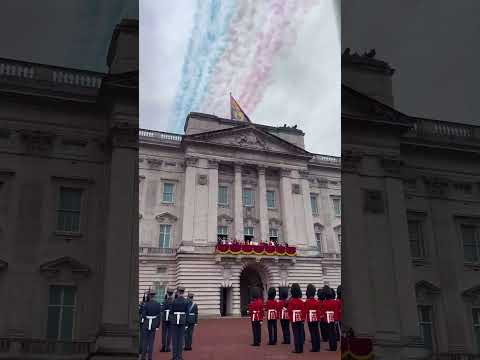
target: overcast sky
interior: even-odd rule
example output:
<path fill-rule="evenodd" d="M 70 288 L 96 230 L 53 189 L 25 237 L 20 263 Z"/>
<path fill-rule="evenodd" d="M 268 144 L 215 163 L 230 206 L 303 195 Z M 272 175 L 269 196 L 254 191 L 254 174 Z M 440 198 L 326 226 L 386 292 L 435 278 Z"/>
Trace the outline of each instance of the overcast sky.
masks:
<path fill-rule="evenodd" d="M 376 49 L 377 58 L 389 62 L 396 71 L 393 77 L 393 90 L 395 106 L 406 114 L 457 122 L 462 122 L 479 124 L 480 114 L 480 104 L 478 93 L 480 78 L 478 67 L 480 56 L 480 1 L 476 0 L 453 1 L 449 0 L 370 0 L 366 2 L 362 0 L 342 0 L 342 50 L 347 47 L 361 53 L 372 48 Z"/>
<path fill-rule="evenodd" d="M 140 8 L 140 127 L 168 131 L 182 132 L 184 119 L 189 111 L 213 113 L 219 116 L 229 116 L 228 92 L 232 92 L 253 122 L 277 126 L 296 125 L 306 133 L 305 140 L 307 150 L 318 153 L 340 155 L 340 46 L 339 16 L 335 9 L 339 0 L 300 0 L 286 1 L 272 0 L 260 2 L 252 0 L 232 1 L 223 1 L 218 9 L 212 10 L 213 5 L 220 2 L 206 0 L 202 2 L 202 8 L 197 8 L 196 0 L 178 0 L 174 2 L 150 0 L 141 0 Z M 266 48 L 276 40 L 280 46 Z M 274 10 L 269 9 L 270 3 Z"/>

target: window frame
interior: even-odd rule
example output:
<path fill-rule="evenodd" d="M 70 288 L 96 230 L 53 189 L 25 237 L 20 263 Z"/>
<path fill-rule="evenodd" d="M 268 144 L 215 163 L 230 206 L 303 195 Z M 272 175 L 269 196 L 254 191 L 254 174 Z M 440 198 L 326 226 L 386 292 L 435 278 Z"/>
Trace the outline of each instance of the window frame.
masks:
<path fill-rule="evenodd" d="M 242 201 L 243 207 L 253 208 L 255 206 L 255 202 L 254 197 L 255 196 L 254 191 L 252 188 L 248 188 L 248 187 L 242 189 Z M 251 202 L 250 204 L 246 204 L 245 198 L 247 197 L 245 195 L 247 191 L 248 192 L 251 194 Z"/>
<path fill-rule="evenodd" d="M 81 234 L 82 226 L 82 215 L 83 205 L 85 190 L 83 187 L 78 187 L 67 185 L 61 184 L 58 188 L 57 196 L 57 200 L 55 214 L 56 212 L 55 221 L 55 232 L 61 233 L 76 234 Z M 64 209 L 60 207 L 62 200 L 62 190 L 71 191 L 76 191 L 80 193 L 79 206 L 78 210 L 70 209 Z M 78 214 L 78 229 L 74 230 L 66 230 L 65 227 L 61 230 L 59 226 L 60 224 L 59 218 L 61 213 Z"/>
<path fill-rule="evenodd" d="M 333 208 L 333 212 L 335 217 L 341 217 L 342 212 L 341 205 L 341 197 L 336 195 L 332 195 L 331 197 Z M 338 208 L 338 214 L 337 212 L 337 208 L 335 205 L 337 202 L 337 200 L 339 205 Z"/>
<path fill-rule="evenodd" d="M 228 207 L 229 205 L 229 187 L 223 184 L 218 186 L 218 201 L 217 201 L 219 206 Z M 225 189 L 225 194 L 226 202 L 224 203 L 220 202 L 220 188 Z"/>
<path fill-rule="evenodd" d="M 48 296 L 47 309 L 46 328 L 45 337 L 50 340 L 61 341 L 73 341 L 75 338 L 75 328 L 76 324 L 77 304 L 78 290 L 77 286 L 70 284 L 61 284 L 53 283 L 48 285 Z M 62 323 L 64 311 L 65 308 L 71 308 L 72 310 L 71 339 L 62 339 L 61 336 L 63 328 Z M 58 321 L 56 329 L 56 337 L 54 338 L 49 337 L 48 330 L 49 332 L 49 320 L 50 322 L 49 314 L 51 308 L 59 308 L 59 314 Z M 53 287 L 60 288 L 61 292 L 59 304 L 51 304 L 52 298 L 51 300 L 50 292 Z M 65 289 L 67 288 L 73 289 L 73 305 L 64 305 Z"/>
<path fill-rule="evenodd" d="M 472 328 L 473 346 L 478 354 L 479 352 L 480 354 L 480 305 L 478 306 L 471 306 L 471 314 Z M 477 322 L 475 322 L 475 319 L 474 312 L 477 312 Z M 477 338 L 476 333 L 476 332 L 477 330 L 479 334 Z"/>
<path fill-rule="evenodd" d="M 253 226 L 244 226 L 244 236 L 251 236 L 253 238 L 255 235 L 255 227 Z M 246 231 L 246 229 L 252 229 L 251 235 L 250 233 L 249 235 Z"/>
<path fill-rule="evenodd" d="M 318 193 L 310 193 L 310 203 L 312 211 L 312 215 L 317 216 L 319 215 L 319 208 L 318 199 L 319 197 Z M 312 205 L 316 204 L 315 205 L 315 206 Z"/>
<path fill-rule="evenodd" d="M 167 180 L 162 182 L 162 204 L 175 204 L 175 191 L 176 187 L 174 182 L 172 181 Z M 166 195 L 165 189 L 166 185 L 171 185 L 172 188 L 171 193 L 171 201 L 165 200 L 165 193 Z"/>
<path fill-rule="evenodd" d="M 276 209 L 277 205 L 276 198 L 276 191 L 274 190 L 269 189 L 266 191 L 266 195 L 267 209 Z M 274 205 L 270 206 L 269 201 L 269 197 L 268 195 L 269 193 L 272 194 L 273 198 L 271 199 Z"/>
<path fill-rule="evenodd" d="M 158 247 L 161 249 L 168 249 L 172 248 L 172 240 L 173 226 L 172 224 L 162 223 L 159 226 L 159 232 L 158 243 Z M 166 247 L 167 246 L 161 246 L 163 240 L 163 244 L 165 245 L 165 238 L 162 240 L 162 226 L 163 228 L 167 228 L 169 229 L 168 236 L 169 234 L 168 245 L 170 246 Z M 164 238 L 166 233 L 164 231 Z"/>
<path fill-rule="evenodd" d="M 407 225 L 408 237 L 410 253 L 412 259 L 426 259 L 428 256 L 426 243 L 425 238 L 424 224 L 424 220 L 420 218 L 416 217 L 407 217 Z M 417 240 L 412 242 L 411 231 L 411 223 L 417 224 L 415 225 L 416 231 Z M 414 254 L 412 246 L 413 243 L 416 243 L 416 245 L 418 253 Z"/>
<path fill-rule="evenodd" d="M 429 304 L 417 304 L 417 308 L 418 324 L 420 332 L 420 335 L 424 343 L 424 345 L 426 345 L 422 325 L 429 324 L 430 326 L 431 344 L 431 348 L 430 348 L 426 346 L 424 347 L 428 349 L 433 352 L 434 352 L 436 348 L 435 332 L 434 317 L 434 306 Z M 429 313 L 430 319 L 429 321 L 422 320 L 422 316 L 421 308 L 427 308 L 429 309 Z"/>

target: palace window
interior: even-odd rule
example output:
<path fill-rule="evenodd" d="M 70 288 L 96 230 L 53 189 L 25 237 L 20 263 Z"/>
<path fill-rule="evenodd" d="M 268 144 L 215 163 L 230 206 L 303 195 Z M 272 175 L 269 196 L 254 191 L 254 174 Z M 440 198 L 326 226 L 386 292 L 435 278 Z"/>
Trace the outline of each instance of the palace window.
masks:
<path fill-rule="evenodd" d="M 58 205 L 57 210 L 57 231 L 70 232 L 78 233 L 80 230 L 80 216 L 81 208 L 82 190 L 80 189 L 61 187 L 60 189 Z"/>
<path fill-rule="evenodd" d="M 219 186 L 218 191 L 218 204 L 223 206 L 227 206 L 228 204 L 228 187 L 226 186 Z"/>
<path fill-rule="evenodd" d="M 160 226 L 159 245 L 160 248 L 170 248 L 171 242 L 171 231 L 172 225 L 168 224 L 161 224 Z"/>
<path fill-rule="evenodd" d="M 217 238 L 219 243 L 223 240 L 227 240 L 228 238 L 228 227 L 226 226 L 218 226 L 217 229 Z"/>
<path fill-rule="evenodd" d="M 163 191 L 162 202 L 167 203 L 173 203 L 174 201 L 174 185 L 173 183 L 169 183 L 165 182 L 167 183 L 163 183 Z"/>
<path fill-rule="evenodd" d="M 429 349 L 433 349 L 433 339 L 434 337 L 433 332 L 432 307 L 430 306 L 421 305 L 417 307 L 418 310 L 418 314 L 420 331 L 425 347 Z"/>
<path fill-rule="evenodd" d="M 422 223 L 420 220 L 408 220 L 408 227 L 409 239 L 411 255 L 414 258 L 425 258 L 425 247 L 423 234 Z"/>
<path fill-rule="evenodd" d="M 321 253 L 323 250 L 322 238 L 323 236 L 323 226 L 317 223 L 318 224 L 314 224 L 314 228 L 315 238 L 317 245 L 317 246 Z"/>
<path fill-rule="evenodd" d="M 313 215 L 317 215 L 319 214 L 318 203 L 318 195 L 316 194 L 311 193 L 310 195 L 310 199 L 311 203 L 312 213 Z"/>
<path fill-rule="evenodd" d="M 272 209 L 276 207 L 275 191 L 271 190 L 269 190 L 266 192 L 267 198 L 267 208 Z"/>
<path fill-rule="evenodd" d="M 165 293 L 165 286 L 161 285 L 161 283 L 159 282 L 154 282 L 154 286 L 153 287 L 156 293 L 155 297 L 154 298 L 157 302 L 161 303 L 164 301 Z"/>
<path fill-rule="evenodd" d="M 333 203 L 334 211 L 335 216 L 341 216 L 341 199 L 339 198 L 334 198 L 332 199 Z"/>
<path fill-rule="evenodd" d="M 463 243 L 464 255 L 464 260 L 467 262 L 478 263 L 480 260 L 480 249 L 479 230 L 478 226 L 474 225 L 469 225 L 465 224 L 461 226 L 461 231 Z"/>
<path fill-rule="evenodd" d="M 50 286 L 49 293 L 48 313 L 47 324 L 47 338 L 54 340 L 64 340 L 68 341 L 73 339 L 73 334 L 75 314 L 76 294 L 76 288 L 69 286 L 57 286 Z"/>
<path fill-rule="evenodd" d="M 270 241 L 275 242 L 273 243 L 278 244 L 278 229 L 274 228 L 270 228 L 269 231 L 269 237 Z"/>
<path fill-rule="evenodd" d="M 474 339 L 477 354 L 478 353 L 480 353 L 480 307 L 476 307 L 472 308 L 473 331 Z"/>
<path fill-rule="evenodd" d="M 244 239 L 246 242 L 251 241 L 253 240 L 254 234 L 254 228 L 249 226 L 245 227 L 244 228 Z"/>
<path fill-rule="evenodd" d="M 243 205 L 246 207 L 252 207 L 254 206 L 253 195 L 253 190 L 251 189 L 246 189 L 243 189 Z"/>

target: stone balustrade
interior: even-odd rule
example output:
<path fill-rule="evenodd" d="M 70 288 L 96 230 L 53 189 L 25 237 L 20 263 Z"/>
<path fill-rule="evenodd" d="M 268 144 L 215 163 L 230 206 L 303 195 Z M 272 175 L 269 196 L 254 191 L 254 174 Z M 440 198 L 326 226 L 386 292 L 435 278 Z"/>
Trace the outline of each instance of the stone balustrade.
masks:
<path fill-rule="evenodd" d="M 62 68 L 58 67 L 33 63 L 0 58 L 0 80 L 4 79 L 10 81 L 14 80 L 18 81 L 33 80 L 41 82 L 49 82 L 53 84 L 63 84 L 78 87 L 98 89 L 101 86 L 102 80 L 105 74 L 95 72 Z"/>
<path fill-rule="evenodd" d="M 149 247 L 140 247 L 138 252 L 142 255 L 159 255 L 172 254 L 176 254 L 176 249 L 172 248 L 167 248 Z"/>
<path fill-rule="evenodd" d="M 331 156 L 330 155 L 314 154 L 312 161 L 316 163 L 320 163 L 333 165 L 340 166 L 341 164 L 341 157 Z"/>
<path fill-rule="evenodd" d="M 472 125 L 455 123 L 443 121 L 426 119 L 417 119 L 411 131 L 407 135 L 411 137 L 433 137 L 442 138 L 471 140 L 480 138 L 480 128 Z"/>
<path fill-rule="evenodd" d="M 139 132 L 139 137 L 145 139 L 151 139 L 159 141 L 176 142 L 181 142 L 183 136 L 178 134 L 171 133 L 158 131 L 144 129 L 140 129 Z"/>

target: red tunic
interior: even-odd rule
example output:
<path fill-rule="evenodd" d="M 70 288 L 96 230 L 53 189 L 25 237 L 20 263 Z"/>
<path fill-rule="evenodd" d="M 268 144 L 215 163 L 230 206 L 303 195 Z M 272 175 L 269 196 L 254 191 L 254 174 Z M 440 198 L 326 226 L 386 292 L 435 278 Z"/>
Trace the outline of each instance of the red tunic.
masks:
<path fill-rule="evenodd" d="M 291 298 L 288 303 L 288 310 L 289 318 L 291 322 L 295 322 L 304 321 L 305 319 L 305 306 L 304 302 L 300 299 L 295 298 Z"/>
<path fill-rule="evenodd" d="M 305 306 L 306 318 L 308 322 L 314 322 L 319 321 L 319 301 L 313 298 L 310 298 L 305 301 Z"/>
<path fill-rule="evenodd" d="M 273 300 L 267 300 L 264 307 L 267 316 L 267 320 L 275 320 L 278 318 L 277 311 L 278 304 L 277 301 Z"/>
<path fill-rule="evenodd" d="M 285 300 L 279 300 L 277 303 L 277 314 L 278 314 L 280 319 L 283 320 L 287 320 L 289 319 L 287 307 L 287 301 Z"/>
<path fill-rule="evenodd" d="M 261 300 L 259 299 L 254 299 L 248 306 L 248 311 L 252 322 L 253 321 L 262 321 L 263 319 L 263 304 Z"/>
<path fill-rule="evenodd" d="M 337 298 L 335 301 L 337 302 L 337 308 L 338 316 L 338 320 L 336 321 L 341 321 L 342 317 L 342 300 Z"/>
<path fill-rule="evenodd" d="M 337 300 L 329 299 L 323 302 L 323 312 L 325 315 L 325 320 L 328 324 L 328 322 L 338 321 L 339 319 L 339 308 Z M 329 317 L 329 312 L 331 313 Z"/>
<path fill-rule="evenodd" d="M 318 307 L 319 321 L 323 321 L 321 322 L 327 321 L 325 320 L 325 316 L 324 305 L 323 307 L 324 300 L 318 300 Z"/>

